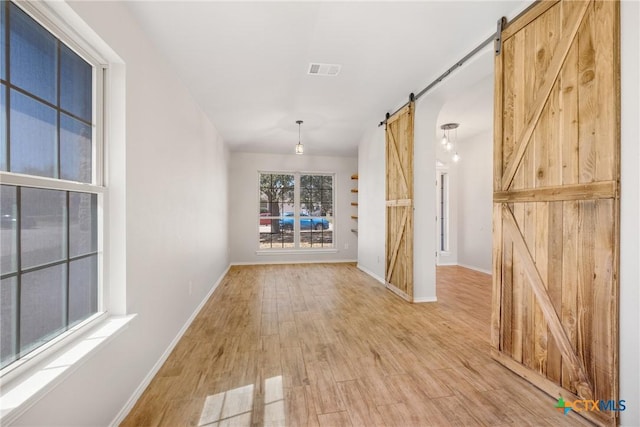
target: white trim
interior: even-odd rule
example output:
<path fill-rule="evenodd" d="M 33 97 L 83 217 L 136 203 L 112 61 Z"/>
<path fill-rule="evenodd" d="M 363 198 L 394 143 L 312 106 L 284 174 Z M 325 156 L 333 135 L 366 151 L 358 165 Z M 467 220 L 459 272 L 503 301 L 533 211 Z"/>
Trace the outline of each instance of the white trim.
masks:
<path fill-rule="evenodd" d="M 43 189 L 47 189 L 98 194 L 104 194 L 105 190 L 104 187 L 91 184 L 71 181 L 55 178 L 35 176 L 36 175 L 28 175 L 12 172 L 1 171 L 0 176 L 2 184 Z"/>
<path fill-rule="evenodd" d="M 492 275 L 492 271 L 469 265 L 458 263 L 457 265 L 461 267 L 462 267 L 490 275 Z"/>
<path fill-rule="evenodd" d="M 341 259 L 339 260 L 290 260 L 282 261 L 248 262 L 233 262 L 229 265 L 233 266 L 256 265 L 276 265 L 299 264 L 321 264 L 325 263 L 329 264 L 338 263 L 355 263 L 357 260 L 345 260 Z"/>
<path fill-rule="evenodd" d="M 428 297 L 418 298 L 414 298 L 413 302 L 416 303 L 426 303 L 437 302 L 437 297 L 433 296 L 435 297 Z"/>
<path fill-rule="evenodd" d="M 13 422 L 48 393 L 68 377 L 79 367 L 127 326 L 136 315 L 118 317 L 110 317 L 77 337 L 74 342 L 66 346 L 60 351 L 54 353 L 26 375 L 17 378 L 7 384 L 3 384 L 1 389 L 0 410 L 0 420 L 2 425 L 9 425 Z"/>
<path fill-rule="evenodd" d="M 145 377 L 110 424 L 108 426 L 118 426 L 126 417 L 142 394 L 151 382 L 192 323 L 196 317 L 222 281 L 226 277 L 231 265 L 229 265 L 214 284 L 206 295 L 196 308 L 164 352 Z"/>
<path fill-rule="evenodd" d="M 85 60 L 95 66 L 104 65 L 106 62 L 103 57 L 84 36 L 65 20 L 58 9 L 48 1 L 32 0 L 27 1 L 15 0 L 12 2 L 52 34 Z"/>
<path fill-rule="evenodd" d="M 358 269 L 370 276 L 380 283 L 380 284 L 385 285 L 385 280 L 381 277 L 377 275 L 367 268 L 358 263 L 357 266 Z"/>
<path fill-rule="evenodd" d="M 254 253 L 259 256 L 270 255 L 287 255 L 308 254 L 331 253 L 337 253 L 338 249 L 334 248 L 328 249 L 312 249 L 314 248 L 306 249 L 301 248 L 299 249 L 282 249 L 284 250 L 276 249 L 272 249 L 258 250 Z"/>
<path fill-rule="evenodd" d="M 440 262 L 435 265 L 439 266 L 458 266 L 459 264 L 455 262 Z"/>
<path fill-rule="evenodd" d="M 0 386 L 10 385 L 14 381 L 20 381 L 20 379 L 28 376 L 30 371 L 35 369 L 56 354 L 63 352 L 66 347 L 71 345 L 88 330 L 95 327 L 108 319 L 109 315 L 105 312 L 97 312 L 88 318 L 56 336 L 48 340 L 38 347 L 35 348 L 20 358 L 12 362 L 0 371 Z"/>

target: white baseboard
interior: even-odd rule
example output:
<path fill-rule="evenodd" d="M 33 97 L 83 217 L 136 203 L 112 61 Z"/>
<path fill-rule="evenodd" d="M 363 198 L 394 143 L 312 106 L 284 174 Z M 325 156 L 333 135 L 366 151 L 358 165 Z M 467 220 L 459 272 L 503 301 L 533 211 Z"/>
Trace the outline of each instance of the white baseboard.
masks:
<path fill-rule="evenodd" d="M 230 264 L 214 284 L 210 290 L 200 303 L 161 356 L 131 396 L 125 405 L 111 422 L 109 427 L 116 427 L 122 422 L 129 413 L 137 401 L 156 375 L 182 337 L 198 314 L 222 281 L 229 270 Z"/>
<path fill-rule="evenodd" d="M 462 267 L 476 271 L 487 274 L 492 275 L 492 271 L 483 269 L 478 267 L 464 264 L 458 263 L 457 265 L 461 267 Z"/>
<path fill-rule="evenodd" d="M 256 262 L 258 261 L 250 262 L 233 262 L 229 265 L 233 266 L 256 265 L 275 265 L 298 264 L 312 264 L 335 263 L 354 263 L 358 260 L 344 259 L 340 259 L 338 260 L 300 260 L 278 261 L 264 261 Z"/>
<path fill-rule="evenodd" d="M 374 273 L 370 270 L 360 264 L 357 264 L 357 268 L 373 278 L 382 284 L 386 286 L 385 281 L 385 280 Z"/>
<path fill-rule="evenodd" d="M 437 302 L 437 297 L 434 296 L 434 297 L 414 298 L 413 302 L 416 303 L 424 303 Z"/>

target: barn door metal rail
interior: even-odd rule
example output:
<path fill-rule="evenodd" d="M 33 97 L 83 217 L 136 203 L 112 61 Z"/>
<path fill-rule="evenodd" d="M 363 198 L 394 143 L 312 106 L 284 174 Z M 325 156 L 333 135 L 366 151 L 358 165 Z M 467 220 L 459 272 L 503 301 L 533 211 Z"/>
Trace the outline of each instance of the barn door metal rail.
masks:
<path fill-rule="evenodd" d="M 411 94 L 410 100 L 404 104 L 392 113 L 387 113 L 385 119 L 379 123 L 379 126 L 385 125 L 389 117 L 393 116 L 407 106 L 411 101 L 418 99 L 428 92 L 447 77 L 454 71 L 465 63 L 474 56 L 487 45 L 493 42 L 496 56 L 500 54 L 502 45 L 501 35 L 502 31 L 507 25 L 507 21 L 506 17 L 501 17 L 497 22 L 497 31 L 486 39 L 484 41 L 449 68 L 416 95 Z"/>

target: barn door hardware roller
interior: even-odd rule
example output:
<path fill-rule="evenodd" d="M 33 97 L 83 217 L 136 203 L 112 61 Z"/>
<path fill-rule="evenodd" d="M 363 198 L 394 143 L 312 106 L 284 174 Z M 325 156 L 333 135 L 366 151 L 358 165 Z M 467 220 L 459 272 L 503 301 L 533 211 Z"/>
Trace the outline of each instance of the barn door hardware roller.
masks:
<path fill-rule="evenodd" d="M 497 22 L 497 30 L 495 34 L 494 44 L 495 54 L 496 56 L 501 54 L 502 47 L 502 32 L 504 27 L 506 27 L 507 21 L 506 17 L 501 17 Z"/>

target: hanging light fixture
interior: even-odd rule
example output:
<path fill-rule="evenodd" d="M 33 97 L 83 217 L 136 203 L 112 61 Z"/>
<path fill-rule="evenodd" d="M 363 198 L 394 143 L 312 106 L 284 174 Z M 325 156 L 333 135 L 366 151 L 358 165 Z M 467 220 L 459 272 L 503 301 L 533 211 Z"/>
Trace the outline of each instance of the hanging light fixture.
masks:
<path fill-rule="evenodd" d="M 299 155 L 302 155 L 304 151 L 304 147 L 301 143 L 301 124 L 304 122 L 301 120 L 297 120 L 296 123 L 298 124 L 299 128 L 299 140 L 296 146 L 295 147 L 295 153 Z"/>
<path fill-rule="evenodd" d="M 460 158 L 456 148 L 457 142 L 457 129 L 460 125 L 457 123 L 447 123 L 440 126 L 443 131 L 443 136 L 441 140 L 441 143 L 445 150 L 449 152 L 453 150 L 454 152 L 452 159 L 455 162 L 459 162 Z M 451 132 L 453 130 L 455 131 L 454 138 L 451 137 Z"/>
<path fill-rule="evenodd" d="M 460 157 L 457 151 L 457 127 L 460 125 L 456 124 L 455 131 L 455 137 L 454 141 L 455 147 L 454 146 L 455 151 L 453 156 L 452 159 L 454 162 L 458 162 L 460 159 Z"/>

